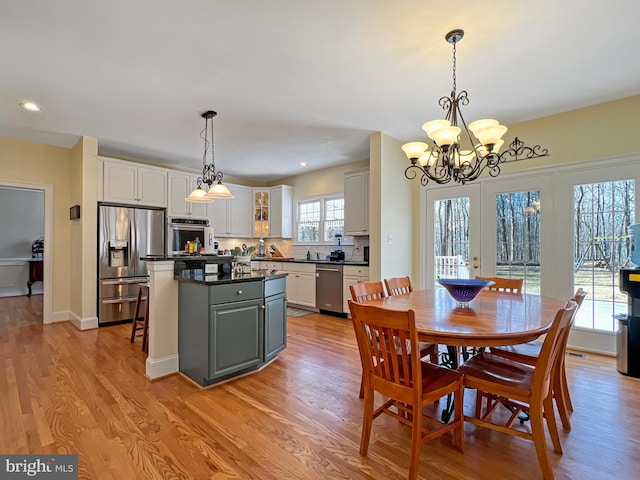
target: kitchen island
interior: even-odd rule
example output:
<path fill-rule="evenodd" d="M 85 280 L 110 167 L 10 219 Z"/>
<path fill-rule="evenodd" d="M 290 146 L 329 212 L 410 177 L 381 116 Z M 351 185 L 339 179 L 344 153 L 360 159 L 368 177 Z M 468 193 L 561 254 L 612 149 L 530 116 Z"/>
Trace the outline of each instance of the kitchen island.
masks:
<path fill-rule="evenodd" d="M 218 274 L 205 274 L 197 270 L 181 272 L 176 278 L 179 283 L 178 310 L 178 347 L 180 372 L 201 386 L 207 386 L 260 369 L 276 358 L 278 353 L 286 347 L 286 274 L 271 274 L 264 270 L 243 274 L 222 273 Z"/>
<path fill-rule="evenodd" d="M 146 362 L 146 375 L 153 380 L 179 371 L 200 385 L 206 386 L 259 369 L 277 357 L 278 352 L 286 347 L 286 317 L 285 274 L 262 270 L 240 275 L 231 274 L 231 257 L 204 256 L 170 257 L 145 257 L 150 272 L 149 315 L 149 350 Z M 239 348 L 237 353 L 228 351 L 225 344 L 218 341 L 224 335 Z M 205 273 L 213 263 L 218 265 L 212 269 L 220 273 Z M 216 328 L 214 336 L 209 335 L 209 327 Z M 199 332 L 197 340 L 192 334 L 193 330 Z M 197 350 L 199 354 L 191 354 L 191 349 Z M 243 339 L 246 345 L 239 347 Z"/>

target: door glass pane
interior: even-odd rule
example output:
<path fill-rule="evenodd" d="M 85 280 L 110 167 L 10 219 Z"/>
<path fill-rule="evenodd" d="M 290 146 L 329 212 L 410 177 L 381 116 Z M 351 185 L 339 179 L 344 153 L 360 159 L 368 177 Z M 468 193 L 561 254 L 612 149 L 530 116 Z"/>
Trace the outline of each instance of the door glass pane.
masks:
<path fill-rule="evenodd" d="M 627 314 L 627 301 L 626 294 L 620 291 L 618 269 L 629 266 L 630 245 L 631 239 L 627 229 L 628 225 L 634 223 L 635 187 L 633 179 L 621 181 L 579 185 L 574 187 L 574 288 L 582 287 L 589 293 L 576 316 L 575 325 L 580 327 L 611 332 L 615 330 L 614 314 Z"/>
<path fill-rule="evenodd" d="M 436 280 L 442 278 L 469 278 L 469 211 L 470 201 L 469 197 L 461 197 L 457 198 L 438 200 L 434 201 L 434 276 Z"/>
<path fill-rule="evenodd" d="M 496 196 L 496 249 L 495 270 L 496 276 L 508 278 L 524 278 L 523 292 L 531 294 L 540 294 L 540 271 L 541 267 L 540 234 L 540 190 L 532 190 L 500 194 Z"/>

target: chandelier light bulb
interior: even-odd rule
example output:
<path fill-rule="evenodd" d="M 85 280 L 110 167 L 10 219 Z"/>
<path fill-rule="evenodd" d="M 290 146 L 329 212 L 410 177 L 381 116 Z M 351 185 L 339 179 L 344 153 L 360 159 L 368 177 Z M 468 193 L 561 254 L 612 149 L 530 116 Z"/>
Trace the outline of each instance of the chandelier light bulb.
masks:
<path fill-rule="evenodd" d="M 431 151 L 426 151 L 419 157 L 418 162 L 422 167 L 427 167 L 427 168 L 434 164 L 437 157 L 433 154 L 435 153 Z"/>
<path fill-rule="evenodd" d="M 482 119 L 471 122 L 469 125 L 469 129 L 477 138 L 477 133 L 479 130 L 490 126 L 499 125 L 499 121 L 494 119 Z"/>
<path fill-rule="evenodd" d="M 478 130 L 475 134 L 481 144 L 486 145 L 496 144 L 502 137 L 507 131 L 507 127 L 503 125 L 493 125 Z"/>
<path fill-rule="evenodd" d="M 429 137 L 433 139 L 432 132 L 439 129 L 451 126 L 451 121 L 443 119 L 438 119 L 440 120 L 435 120 L 429 121 L 423 124 L 422 128 L 426 133 Z"/>
<path fill-rule="evenodd" d="M 207 198 L 213 199 L 217 198 L 222 199 L 231 199 L 235 197 L 226 186 L 219 182 L 219 183 L 212 185 L 209 190 L 207 194 Z"/>
<path fill-rule="evenodd" d="M 207 193 L 199 185 L 195 190 L 191 192 L 189 196 L 184 200 L 186 201 L 196 203 L 211 203 L 211 200 L 206 197 Z"/>
<path fill-rule="evenodd" d="M 405 153 L 407 157 L 411 160 L 420 158 L 423 153 L 428 149 L 428 144 L 421 142 L 413 142 L 402 145 L 402 149 Z"/>
<path fill-rule="evenodd" d="M 440 147 L 447 147 L 453 144 L 457 143 L 459 134 L 460 134 L 461 130 L 458 126 L 449 126 L 447 127 L 440 128 L 431 132 L 430 136 L 436 144 Z"/>

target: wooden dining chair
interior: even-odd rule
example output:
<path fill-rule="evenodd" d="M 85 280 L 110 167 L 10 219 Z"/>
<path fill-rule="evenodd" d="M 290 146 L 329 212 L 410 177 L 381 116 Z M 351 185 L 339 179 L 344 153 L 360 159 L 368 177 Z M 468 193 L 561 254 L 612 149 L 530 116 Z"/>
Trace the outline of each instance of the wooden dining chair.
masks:
<path fill-rule="evenodd" d="M 372 281 L 370 282 L 361 282 L 351 285 L 350 286 L 351 297 L 354 302 L 362 303 L 368 301 L 383 298 L 386 296 L 382 281 Z M 428 355 L 431 362 L 437 364 L 438 362 L 438 345 L 424 342 L 419 342 L 420 359 Z M 363 382 L 361 381 L 359 394 L 359 398 L 364 398 Z"/>
<path fill-rule="evenodd" d="M 388 292 L 389 296 L 400 295 L 409 293 L 413 291 L 411 280 L 409 276 L 393 278 L 384 280 L 387 292 Z M 438 363 L 438 346 L 439 345 L 425 342 L 419 342 L 420 349 L 422 357 L 429 355 L 431 363 Z"/>
<path fill-rule="evenodd" d="M 477 390 L 474 416 L 465 416 L 465 421 L 476 425 L 533 440 L 541 469 L 545 480 L 552 480 L 554 476 L 548 454 L 544 426 L 545 418 L 554 449 L 558 453 L 563 453 L 553 410 L 552 389 L 552 369 L 562 350 L 562 340 L 569 329 L 577 307 L 575 300 L 570 300 L 565 308 L 558 310 L 543 343 L 538 359 L 534 367 L 486 352 L 480 353 L 468 361 L 457 370 L 464 375 L 464 386 Z M 507 405 L 512 412 L 505 423 L 498 423 L 491 418 L 499 405 Z M 529 415 L 531 432 L 512 427 L 521 412 Z M 483 412 L 484 399 L 486 406 Z"/>
<path fill-rule="evenodd" d="M 457 371 L 422 361 L 410 352 L 418 350 L 418 338 L 413 310 L 404 311 L 392 310 L 370 305 L 348 301 L 356 335 L 364 376 L 364 409 L 360 449 L 361 456 L 367 455 L 373 420 L 384 412 L 412 428 L 409 479 L 417 479 L 420 445 L 453 429 L 453 444 L 462 453 L 464 445 L 463 402 L 464 390 L 462 376 Z M 454 394 L 454 419 L 447 423 L 440 422 L 435 415 L 430 417 L 426 406 L 449 394 Z M 374 391 L 386 397 L 383 404 L 374 410 Z"/>
<path fill-rule="evenodd" d="M 351 298 L 356 302 L 360 303 L 372 300 L 383 298 L 386 296 L 382 281 L 371 281 L 369 282 L 361 282 L 350 285 Z"/>
<path fill-rule="evenodd" d="M 494 282 L 494 284 L 487 287 L 487 290 L 494 291 L 513 293 L 522 293 L 522 290 L 524 279 L 520 278 L 489 277 L 481 276 L 475 276 L 475 279 L 482 280 L 489 280 Z"/>
<path fill-rule="evenodd" d="M 406 277 L 401 277 L 385 279 L 384 282 L 389 296 L 395 295 L 399 295 L 409 293 L 413 291 L 411 280 L 409 276 L 404 276 Z"/>
<path fill-rule="evenodd" d="M 565 356 L 569 333 L 575 319 L 575 313 L 570 326 L 566 332 L 565 337 L 561 339 L 561 352 L 553 369 L 553 382 L 552 387 L 553 397 L 556 403 L 562 425 L 565 430 L 571 430 L 571 425 L 569 415 L 573 410 L 566 373 Z M 539 358 L 542 347 L 541 343 L 533 341 L 528 343 L 509 346 L 491 347 L 491 353 L 496 355 L 523 363 L 528 365 L 535 366 Z M 576 314 L 588 293 L 580 287 L 576 292 L 573 298 L 577 305 Z"/>

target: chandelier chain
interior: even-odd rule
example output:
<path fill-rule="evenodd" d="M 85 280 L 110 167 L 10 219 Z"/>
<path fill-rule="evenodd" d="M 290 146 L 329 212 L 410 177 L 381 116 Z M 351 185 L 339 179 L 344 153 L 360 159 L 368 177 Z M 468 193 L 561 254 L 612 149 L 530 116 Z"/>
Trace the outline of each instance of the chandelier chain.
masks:
<path fill-rule="evenodd" d="M 457 42 L 455 40 L 453 43 L 453 51 L 452 72 L 453 82 L 452 89 L 453 95 L 452 95 L 454 98 L 457 90 L 457 86 L 456 65 L 456 46 Z"/>

